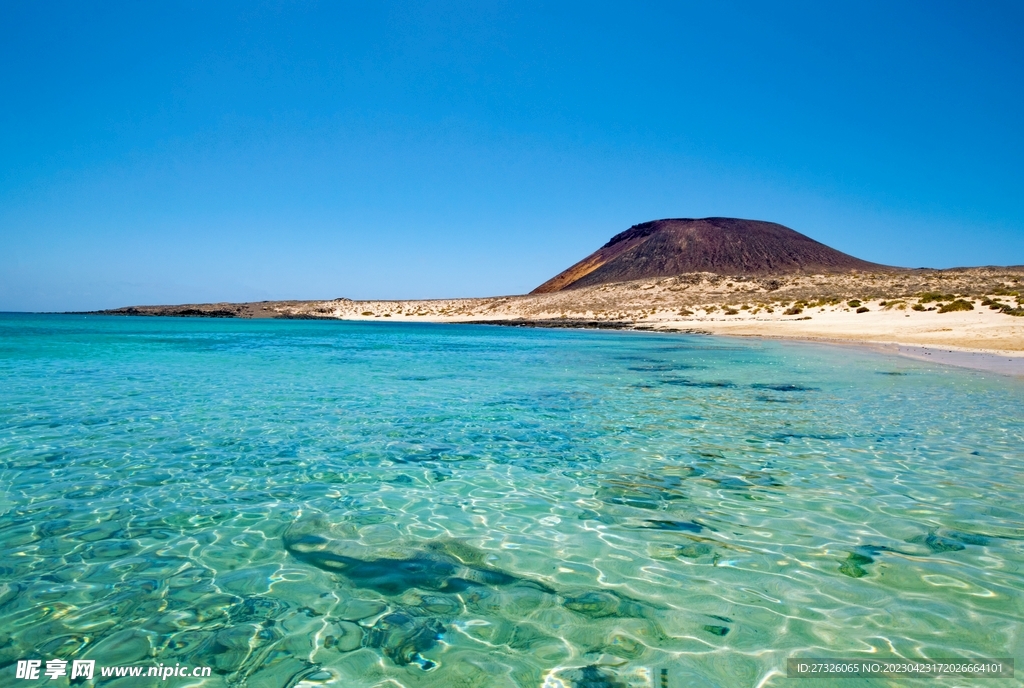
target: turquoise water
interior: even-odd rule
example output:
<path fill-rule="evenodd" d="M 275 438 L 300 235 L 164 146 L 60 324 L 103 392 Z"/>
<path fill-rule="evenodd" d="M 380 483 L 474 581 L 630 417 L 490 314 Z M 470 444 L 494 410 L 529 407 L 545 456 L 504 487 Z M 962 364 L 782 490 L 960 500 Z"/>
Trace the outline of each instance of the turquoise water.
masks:
<path fill-rule="evenodd" d="M 13 676 L 17 659 L 91 658 L 101 665 L 200 665 L 214 668 L 205 681 L 135 679 L 129 685 L 280 686 L 780 686 L 788 657 L 1024 657 L 1024 499 L 1024 384 L 1015 380 L 842 348 L 694 336 L 460 326 L 0 315 L 0 674 Z M 925 685 L 931 682 L 873 680 L 833 681 L 835 685 Z"/>

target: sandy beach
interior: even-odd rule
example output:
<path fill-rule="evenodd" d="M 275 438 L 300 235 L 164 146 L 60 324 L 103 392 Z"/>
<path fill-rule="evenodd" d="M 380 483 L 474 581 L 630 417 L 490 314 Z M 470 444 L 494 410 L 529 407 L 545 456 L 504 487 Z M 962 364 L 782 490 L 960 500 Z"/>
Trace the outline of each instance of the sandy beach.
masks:
<path fill-rule="evenodd" d="M 484 298 L 416 300 L 369 300 L 283 301 L 127 307 L 106 312 L 110 314 L 206 317 L 343 319 L 388 322 L 482 323 L 547 327 L 591 327 L 791 339 L 850 345 L 866 345 L 903 356 L 1024 376 L 1024 286 L 1024 267 L 907 271 L 897 274 L 794 275 L 756 278 L 697 273 L 656 280 L 642 280 L 541 294 Z"/>
<path fill-rule="evenodd" d="M 845 304 L 801 309 L 801 313 L 787 316 L 779 308 L 773 313 L 744 309 L 733 315 L 724 315 L 720 309 L 709 314 L 700 312 L 687 316 L 663 312 L 630 314 L 621 320 L 593 319 L 593 313 L 578 313 L 547 319 L 526 313 L 513 301 L 505 301 L 496 309 L 493 303 L 467 304 L 456 303 L 446 304 L 447 314 L 416 315 L 409 310 L 424 306 L 419 302 L 354 302 L 333 316 L 351 320 L 438 322 L 481 322 L 556 327 L 610 327 L 670 332 L 691 332 L 740 337 L 762 337 L 870 347 L 882 353 L 1024 377 L 1024 319 L 977 306 L 971 311 L 948 312 L 887 309 L 878 301 L 866 301 L 859 307 L 869 309 L 860 313 Z"/>

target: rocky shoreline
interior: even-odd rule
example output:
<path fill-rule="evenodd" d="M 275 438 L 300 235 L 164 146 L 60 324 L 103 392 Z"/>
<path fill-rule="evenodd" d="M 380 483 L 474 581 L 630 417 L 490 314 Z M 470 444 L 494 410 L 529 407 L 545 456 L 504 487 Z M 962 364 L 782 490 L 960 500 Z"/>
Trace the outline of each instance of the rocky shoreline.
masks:
<path fill-rule="evenodd" d="M 322 301 L 274 301 L 127 307 L 96 312 L 103 315 L 306 320 L 342 320 L 376 322 L 471 323 L 516 327 L 657 331 L 798 339 L 819 341 L 935 347 L 1024 357 L 1024 312 L 1024 269 L 1017 266 L 880 273 L 736 276 L 699 273 L 518 296 L 398 301 L 334 299 Z"/>

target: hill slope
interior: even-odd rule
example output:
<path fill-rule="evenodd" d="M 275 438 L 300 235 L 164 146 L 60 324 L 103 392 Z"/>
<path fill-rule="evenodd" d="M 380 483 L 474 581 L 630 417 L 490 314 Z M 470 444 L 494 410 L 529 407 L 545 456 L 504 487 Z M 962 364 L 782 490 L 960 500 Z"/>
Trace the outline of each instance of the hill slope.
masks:
<path fill-rule="evenodd" d="M 600 249 L 538 287 L 532 293 L 539 294 L 600 284 L 699 272 L 733 275 L 751 275 L 864 271 L 890 271 L 898 269 L 867 262 L 840 252 L 780 224 L 751 220 L 712 217 L 701 219 L 664 219 L 638 224 L 615 236 Z"/>

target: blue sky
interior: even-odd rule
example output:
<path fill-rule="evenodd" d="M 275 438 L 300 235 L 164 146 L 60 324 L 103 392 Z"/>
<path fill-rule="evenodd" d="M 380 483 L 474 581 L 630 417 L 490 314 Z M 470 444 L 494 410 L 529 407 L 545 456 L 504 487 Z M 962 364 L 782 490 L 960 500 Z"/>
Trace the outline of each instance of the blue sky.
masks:
<path fill-rule="evenodd" d="M 410 298 L 525 293 L 634 223 L 664 217 L 732 216 L 777 221 L 864 259 L 913 267 L 1024 263 L 1024 4 L 1006 3 L 565 3 L 64 3 L 0 1 L 0 310 L 73 310 L 150 303 L 298 298 Z"/>

